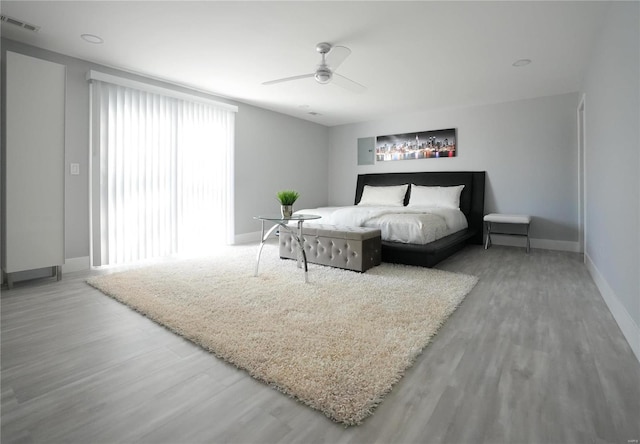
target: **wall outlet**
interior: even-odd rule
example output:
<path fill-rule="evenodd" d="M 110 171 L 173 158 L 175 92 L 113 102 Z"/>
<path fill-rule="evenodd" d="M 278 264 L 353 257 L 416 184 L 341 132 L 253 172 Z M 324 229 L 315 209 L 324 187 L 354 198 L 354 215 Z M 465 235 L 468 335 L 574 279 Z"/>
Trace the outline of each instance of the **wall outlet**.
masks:
<path fill-rule="evenodd" d="M 79 163 L 71 163 L 70 166 L 70 174 L 73 175 L 79 175 L 80 173 Z"/>

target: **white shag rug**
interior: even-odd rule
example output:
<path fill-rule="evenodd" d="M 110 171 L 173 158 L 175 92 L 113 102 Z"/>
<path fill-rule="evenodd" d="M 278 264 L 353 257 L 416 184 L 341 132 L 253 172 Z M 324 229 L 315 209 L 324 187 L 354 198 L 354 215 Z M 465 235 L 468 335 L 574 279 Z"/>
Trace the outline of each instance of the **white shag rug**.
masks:
<path fill-rule="evenodd" d="M 362 273 L 309 264 L 309 283 L 304 283 L 303 271 L 297 268 L 295 261 L 279 259 L 277 246 L 266 244 L 263 250 L 259 276 L 253 276 L 257 246 L 227 247 L 215 257 L 185 260 L 96 277 L 89 280 L 89 284 L 249 373 L 254 377 L 322 412 L 333 420 L 349 425 L 360 424 L 382 400 L 476 283 L 477 277 L 431 269 L 384 263 Z"/>

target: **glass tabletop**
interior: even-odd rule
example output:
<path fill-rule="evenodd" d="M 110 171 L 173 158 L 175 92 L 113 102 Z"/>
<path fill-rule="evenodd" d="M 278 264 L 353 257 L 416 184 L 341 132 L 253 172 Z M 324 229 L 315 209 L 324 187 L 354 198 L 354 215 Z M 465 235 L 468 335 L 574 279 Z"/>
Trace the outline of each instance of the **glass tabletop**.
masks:
<path fill-rule="evenodd" d="M 277 222 L 290 221 L 303 221 L 319 219 L 322 217 L 318 215 L 308 214 L 296 214 L 289 217 L 283 217 L 280 215 L 255 216 L 254 219 L 260 220 Z"/>

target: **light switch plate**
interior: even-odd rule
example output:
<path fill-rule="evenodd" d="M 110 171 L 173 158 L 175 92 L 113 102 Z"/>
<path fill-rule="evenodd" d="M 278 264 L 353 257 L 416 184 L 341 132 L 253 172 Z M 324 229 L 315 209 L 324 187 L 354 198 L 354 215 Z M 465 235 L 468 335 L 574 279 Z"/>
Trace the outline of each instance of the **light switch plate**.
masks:
<path fill-rule="evenodd" d="M 80 173 L 79 163 L 71 163 L 70 166 L 70 174 L 73 175 L 79 175 Z"/>

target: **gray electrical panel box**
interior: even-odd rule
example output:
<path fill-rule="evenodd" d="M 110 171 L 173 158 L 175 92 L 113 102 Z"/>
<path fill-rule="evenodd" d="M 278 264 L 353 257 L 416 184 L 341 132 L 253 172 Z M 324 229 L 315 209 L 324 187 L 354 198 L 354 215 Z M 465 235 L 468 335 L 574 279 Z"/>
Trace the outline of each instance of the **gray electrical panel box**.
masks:
<path fill-rule="evenodd" d="M 359 138 L 357 142 L 358 142 L 358 165 L 373 165 L 375 160 L 375 137 L 370 137 L 368 138 Z"/>

